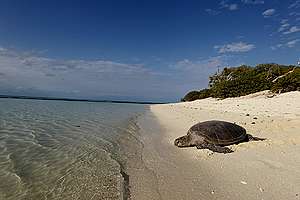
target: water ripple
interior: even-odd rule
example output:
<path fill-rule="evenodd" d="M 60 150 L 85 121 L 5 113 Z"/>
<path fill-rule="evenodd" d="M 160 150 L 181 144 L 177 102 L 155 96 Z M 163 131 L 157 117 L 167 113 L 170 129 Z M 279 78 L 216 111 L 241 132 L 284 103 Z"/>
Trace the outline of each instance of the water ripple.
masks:
<path fill-rule="evenodd" d="M 126 156 L 122 150 L 120 141 L 128 141 L 129 137 L 134 139 L 137 128 L 132 121 L 133 117 L 144 110 L 144 106 L 138 105 L 128 105 L 100 103 L 45 101 L 0 99 L 0 199 L 16 200 L 35 199 L 118 199 L 122 197 L 123 178 L 120 172 L 122 163 L 126 163 Z M 123 136 L 127 140 L 119 139 Z"/>

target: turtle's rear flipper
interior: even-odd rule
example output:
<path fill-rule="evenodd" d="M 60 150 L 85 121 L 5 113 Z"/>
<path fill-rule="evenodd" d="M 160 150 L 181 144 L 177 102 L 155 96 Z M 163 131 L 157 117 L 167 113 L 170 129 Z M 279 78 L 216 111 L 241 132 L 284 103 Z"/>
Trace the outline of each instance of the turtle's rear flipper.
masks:
<path fill-rule="evenodd" d="M 219 146 L 212 144 L 201 144 L 203 145 L 198 145 L 196 146 L 198 150 L 199 149 L 208 149 L 214 152 L 220 153 L 224 153 L 224 154 L 228 153 L 232 153 L 233 152 L 230 148 L 226 147 Z"/>
<path fill-rule="evenodd" d="M 249 141 L 262 141 L 267 139 L 265 138 L 261 138 L 255 137 L 249 134 L 247 134 L 248 140 Z"/>

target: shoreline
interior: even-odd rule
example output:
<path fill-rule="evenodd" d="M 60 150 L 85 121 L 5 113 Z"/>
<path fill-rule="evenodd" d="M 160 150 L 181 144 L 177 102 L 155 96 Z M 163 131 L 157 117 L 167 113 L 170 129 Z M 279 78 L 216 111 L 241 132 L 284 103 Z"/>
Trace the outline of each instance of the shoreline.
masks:
<path fill-rule="evenodd" d="M 129 174 L 131 178 L 130 187 L 132 199 L 209 199 L 299 199 L 300 192 L 297 187 L 300 183 L 300 152 L 300 127 L 300 92 L 289 92 L 268 99 L 264 93 L 254 94 L 242 97 L 219 100 L 211 98 L 189 102 L 159 105 L 151 105 L 148 113 L 138 120 L 141 131 L 141 139 L 143 143 L 142 161 L 147 173 L 141 169 Z M 264 141 L 243 143 L 229 146 L 234 152 L 230 154 L 223 154 L 213 153 L 208 150 L 198 150 L 194 148 L 178 148 L 173 145 L 174 139 L 185 134 L 190 126 L 200 121 L 210 120 L 211 119 L 219 119 L 234 122 L 246 128 L 247 132 L 254 136 L 268 138 Z"/>

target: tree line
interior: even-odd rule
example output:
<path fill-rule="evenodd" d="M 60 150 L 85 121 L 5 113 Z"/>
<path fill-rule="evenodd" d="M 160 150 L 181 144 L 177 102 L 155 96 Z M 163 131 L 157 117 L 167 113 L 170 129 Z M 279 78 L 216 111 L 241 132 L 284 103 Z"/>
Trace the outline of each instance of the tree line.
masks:
<path fill-rule="evenodd" d="M 182 100 L 183 101 L 191 101 L 211 97 L 224 99 L 225 98 L 242 96 L 261 91 L 265 90 L 269 90 L 275 93 L 280 93 L 292 91 L 300 90 L 300 67 L 292 65 L 266 64 L 260 64 L 254 67 L 243 65 L 236 67 L 227 67 L 222 70 L 209 77 L 209 81 L 208 88 L 203 89 L 198 91 L 191 91 L 186 94 Z"/>

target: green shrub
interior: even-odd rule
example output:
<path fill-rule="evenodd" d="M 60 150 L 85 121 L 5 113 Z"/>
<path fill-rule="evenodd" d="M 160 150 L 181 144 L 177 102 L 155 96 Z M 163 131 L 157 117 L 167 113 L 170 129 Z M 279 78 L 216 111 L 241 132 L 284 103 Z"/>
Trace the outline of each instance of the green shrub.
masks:
<path fill-rule="evenodd" d="M 209 89 L 202 89 L 204 90 L 196 91 L 192 91 L 188 93 L 184 96 L 185 97 L 180 100 L 182 101 L 193 101 L 198 99 L 202 99 L 206 98 L 211 97 L 211 90 Z"/>
<path fill-rule="evenodd" d="M 198 91 L 193 91 L 188 93 L 182 100 L 185 101 L 192 101 L 197 99 L 201 99 L 209 97 L 222 98 L 232 97 L 236 97 L 246 95 L 257 92 L 265 90 L 270 90 L 274 92 L 287 92 L 291 91 L 300 90 L 300 67 L 292 66 L 287 66 L 275 64 L 260 64 L 254 67 L 243 65 L 239 67 L 225 68 L 220 73 L 216 73 L 209 77 L 209 88 Z"/>
<path fill-rule="evenodd" d="M 193 101 L 199 99 L 200 92 L 198 91 L 191 91 L 189 92 L 185 95 L 183 99 L 180 100 L 184 102 L 187 101 Z"/>
<path fill-rule="evenodd" d="M 296 91 L 296 90 L 300 91 L 300 68 L 295 68 L 294 72 L 289 74 L 286 76 L 280 79 L 279 79 L 272 85 L 271 90 L 273 92 L 277 92 L 275 93 L 282 92 Z"/>

